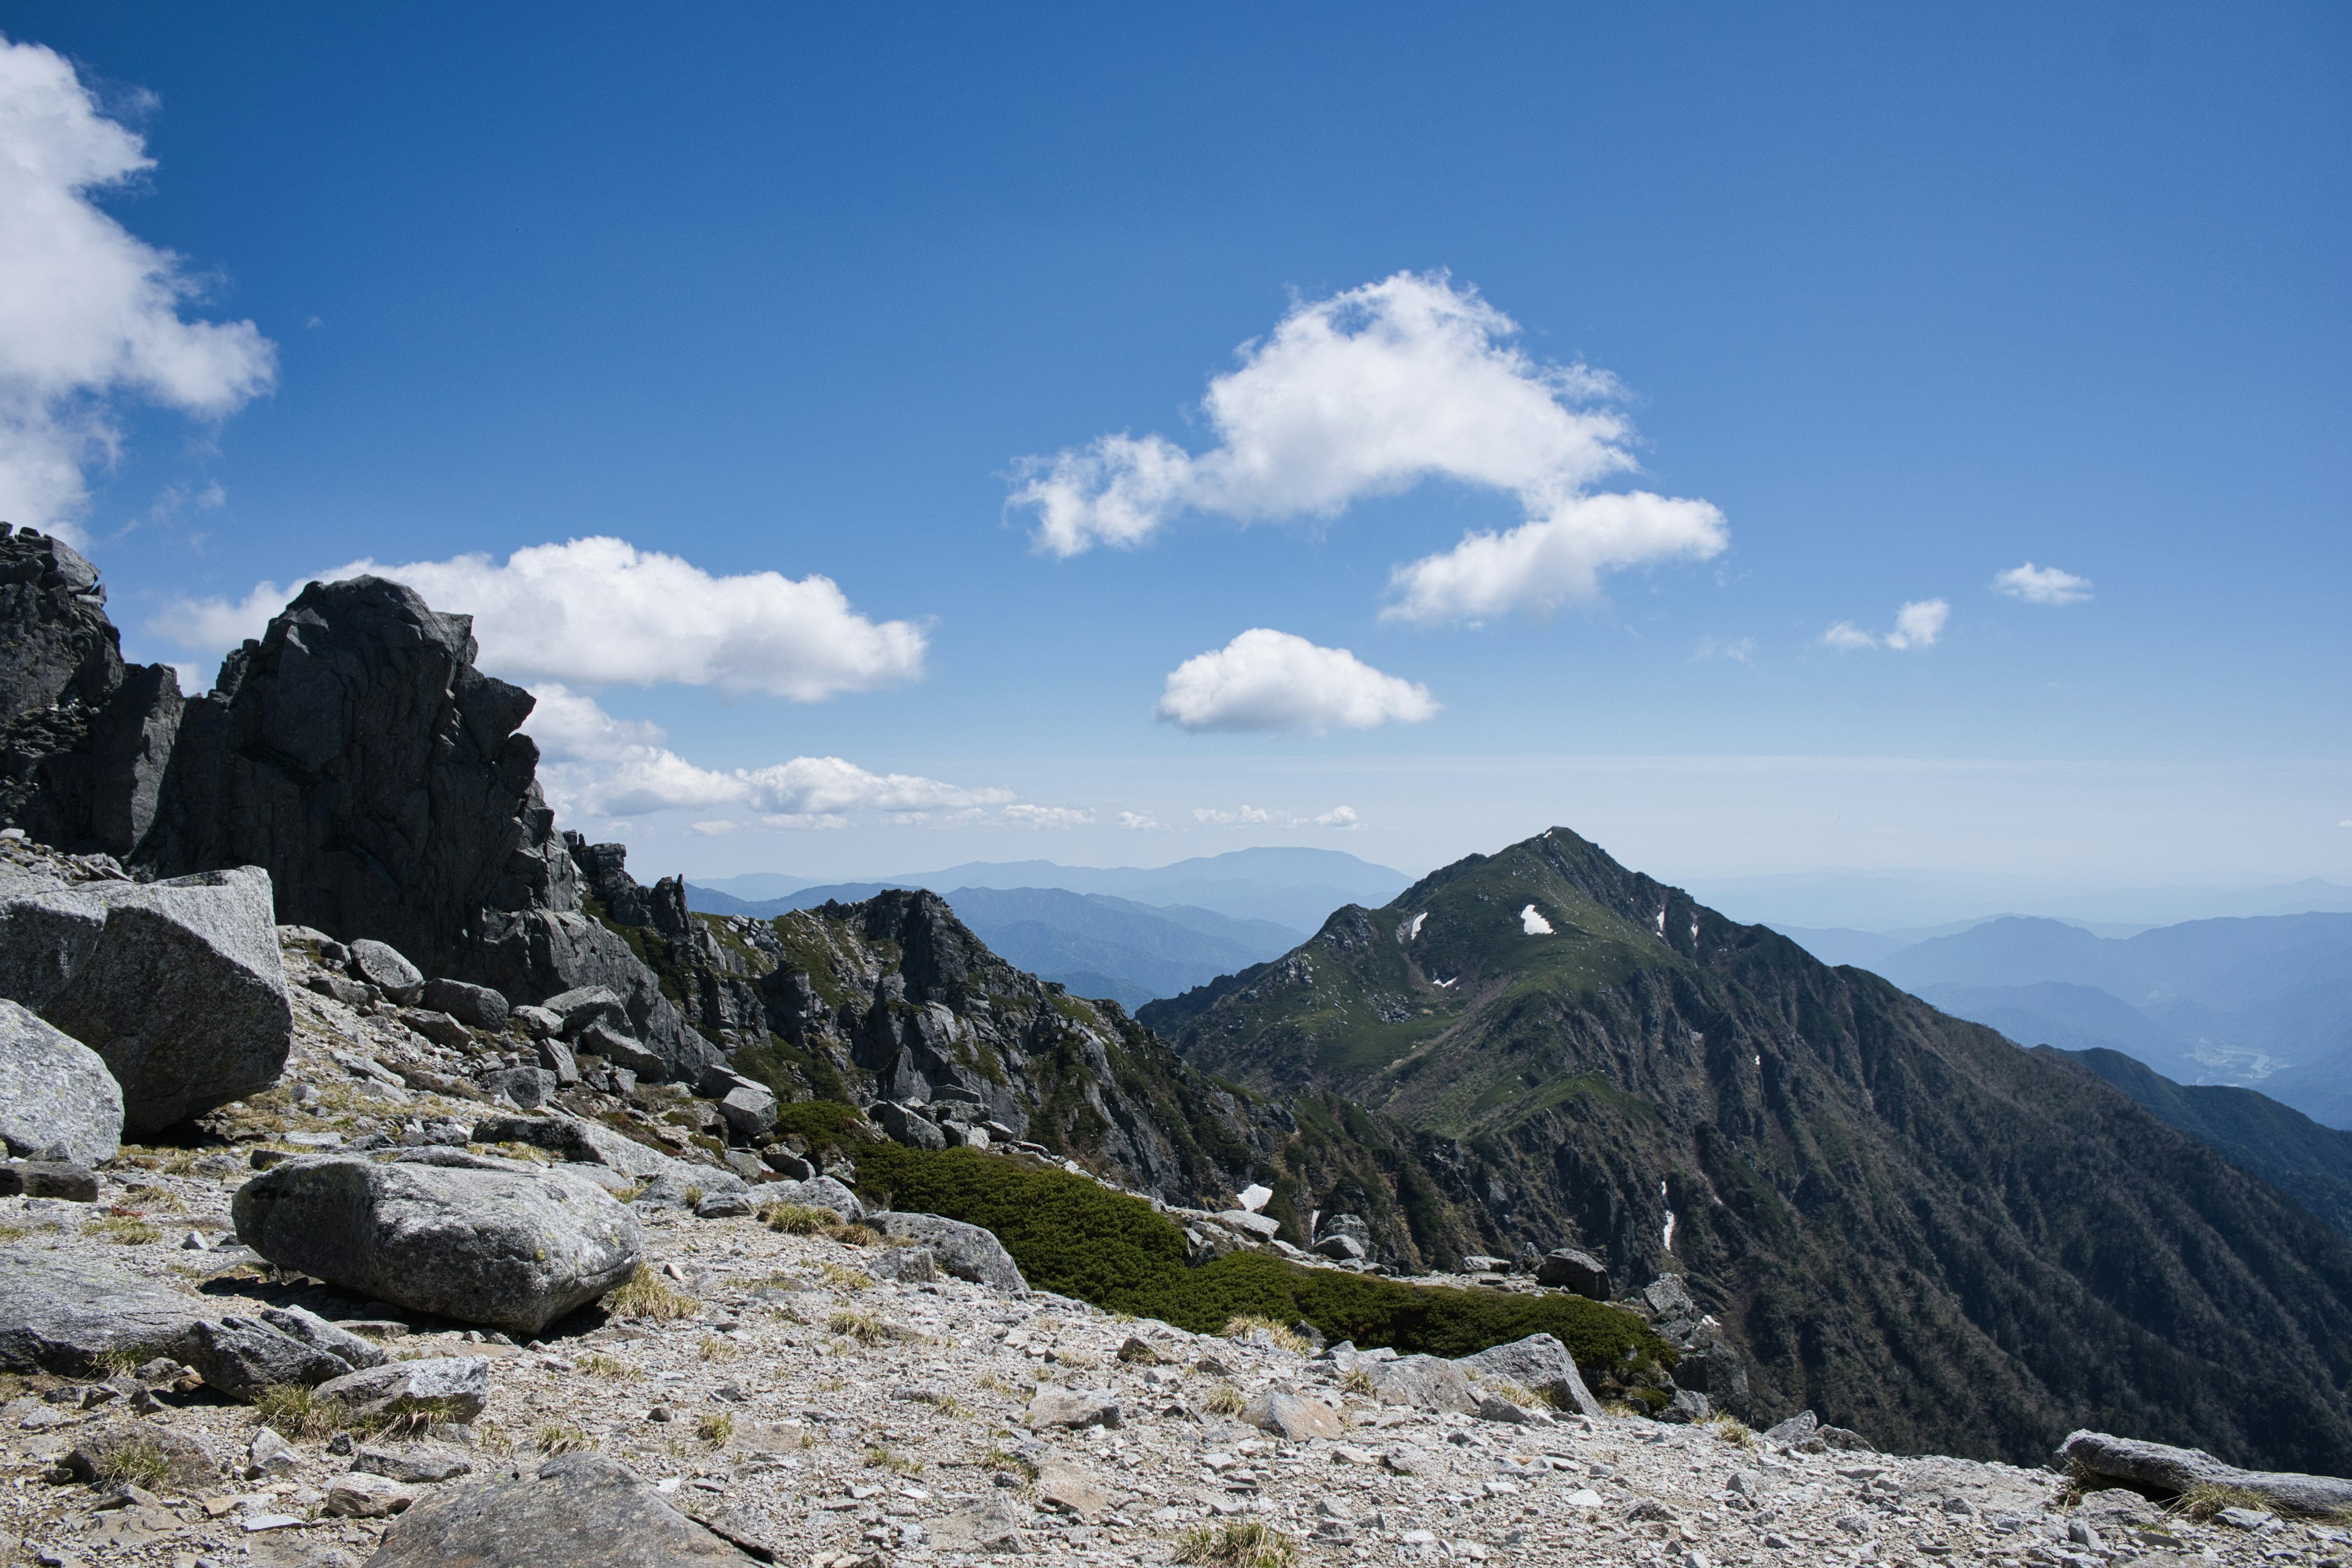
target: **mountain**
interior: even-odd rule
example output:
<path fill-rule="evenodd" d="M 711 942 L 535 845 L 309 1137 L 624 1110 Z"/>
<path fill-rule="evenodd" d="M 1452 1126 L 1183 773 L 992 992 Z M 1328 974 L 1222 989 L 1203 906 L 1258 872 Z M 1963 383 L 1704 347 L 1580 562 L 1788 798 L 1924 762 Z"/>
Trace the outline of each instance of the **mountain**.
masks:
<path fill-rule="evenodd" d="M 2352 1133 L 2327 1127 L 2254 1090 L 2227 1086 L 2183 1086 L 2158 1074 L 2126 1054 L 2108 1049 L 2063 1051 L 2043 1047 L 2038 1052 L 2080 1067 L 2119 1089 L 2168 1124 L 2208 1145 L 2231 1163 L 2285 1192 L 2341 1233 L 2352 1237 Z"/>
<path fill-rule="evenodd" d="M 1848 928 L 1809 928 L 1769 922 L 1769 928 L 1790 939 L 1824 963 L 1871 968 L 1908 944 L 1901 937 Z"/>
<path fill-rule="evenodd" d="M 921 888 L 944 894 L 957 889 L 1050 889 L 1122 899 L 1157 907 L 1183 906 L 1242 921 L 1271 922 L 1300 935 L 1317 929 L 1330 911 L 1347 903 L 1385 902 L 1411 881 L 1404 874 L 1336 850 L 1267 846 L 1191 859 L 1159 868 L 1067 868 L 1046 860 L 967 863 L 937 871 L 826 883 L 765 874 L 701 880 L 696 885 L 750 905 L 848 888 Z"/>
<path fill-rule="evenodd" d="M 1158 908 L 1123 899 L 1051 889 L 959 888 L 945 896 L 958 915 L 988 947 L 1013 963 L 1081 995 L 1107 998 L 1131 1008 L 1282 952 L 1302 939 L 1304 932 L 1270 922 L 1237 920 L 1206 910 L 1175 906 Z M 877 884 L 817 886 L 760 903 L 745 903 L 688 884 L 688 902 L 694 910 L 767 918 L 834 901 L 857 902 L 885 890 Z"/>
<path fill-rule="evenodd" d="M 2352 1095 L 2344 1068 L 2352 1065 L 2352 913 L 2316 913 L 2196 921 L 2148 930 L 2126 938 L 2104 938 L 2063 921 L 2013 917 L 1991 921 L 1956 934 L 1908 945 L 1876 961 L 1875 971 L 1948 1009 L 1995 1027 L 2027 1044 L 2121 1047 L 2168 1076 L 2190 1083 L 2262 1084 L 2267 1094 L 2332 1125 L 2352 1126 Z M 2113 1005 L 2078 994 L 2101 991 Z"/>
<path fill-rule="evenodd" d="M 1939 1012 L 1869 972 L 1829 968 L 1773 931 L 1734 923 L 1558 828 L 1502 851 L 1447 866 L 1379 909 L 1344 908 L 1294 952 L 1140 1012 L 1192 1062 L 1263 1093 L 1320 1093 L 1444 1148 L 1491 1252 L 1572 1243 L 1601 1254 L 1625 1279 L 1675 1268 L 1750 1358 L 1759 1406 L 1829 1411 L 1890 1447 L 2039 1460 L 2072 1426 L 2130 1431 L 2288 1468 L 2336 1472 L 2352 1464 L 2352 1246 L 2302 1207 L 2097 1079 Z"/>

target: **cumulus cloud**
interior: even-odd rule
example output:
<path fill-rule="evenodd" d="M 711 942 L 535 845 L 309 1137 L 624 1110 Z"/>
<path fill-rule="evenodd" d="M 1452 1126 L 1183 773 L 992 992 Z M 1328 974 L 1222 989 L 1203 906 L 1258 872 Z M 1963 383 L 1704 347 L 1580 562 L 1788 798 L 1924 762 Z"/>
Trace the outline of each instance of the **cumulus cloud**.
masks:
<path fill-rule="evenodd" d="M 732 809 L 751 813 L 762 826 L 793 829 L 845 827 L 861 813 L 904 824 L 945 826 L 984 822 L 1034 828 L 1063 828 L 1091 824 L 1089 810 L 1021 803 L 1011 791 L 994 787 L 967 787 L 909 773 L 877 773 L 836 756 L 800 757 L 765 767 L 719 771 L 698 766 L 669 748 L 658 725 L 614 718 L 589 696 L 551 682 L 533 688 L 538 706 L 522 728 L 542 749 L 539 776 L 550 802 L 559 812 L 602 818 L 680 809 Z M 722 835 L 744 826 L 733 817 L 711 816 L 688 825 L 698 835 Z"/>
<path fill-rule="evenodd" d="M 2089 579 L 2053 567 L 2039 567 L 2030 561 L 1997 574 L 1991 584 L 1996 592 L 2039 605 L 2056 606 L 2091 599 L 2093 584 Z"/>
<path fill-rule="evenodd" d="M 1897 612 L 1894 629 L 1880 635 L 1858 627 L 1847 620 L 1835 623 L 1822 634 L 1821 640 L 1825 646 L 1843 651 L 1881 648 L 1898 651 L 1933 647 L 1940 638 L 1951 611 L 1948 602 L 1939 598 L 1905 603 Z"/>
<path fill-rule="evenodd" d="M 139 135 L 104 115 L 70 65 L 47 47 L 0 40 L 0 518 L 79 540 L 88 467 L 110 459 L 121 445 L 112 404 L 120 396 L 140 398 L 207 420 L 222 419 L 275 384 L 276 348 L 250 321 L 225 323 L 184 320 L 180 311 L 200 292 L 181 258 L 137 238 L 91 200 L 153 168 Z"/>
<path fill-rule="evenodd" d="M 795 580 L 772 571 L 718 577 L 675 555 L 639 549 L 618 538 L 591 537 L 516 550 L 502 564 L 486 553 L 397 565 L 362 559 L 318 575 L 326 582 L 369 573 L 407 584 L 436 609 L 472 614 L 483 667 L 525 683 L 544 679 L 578 686 L 682 684 L 806 702 L 910 680 L 921 675 L 927 642 L 921 628 L 904 619 L 877 623 L 855 610 L 836 583 L 820 574 Z M 239 601 L 181 599 L 151 620 L 148 629 L 188 647 L 221 652 L 259 633 L 292 595 L 290 590 L 265 582 Z"/>
<path fill-rule="evenodd" d="M 1473 618 L 1517 607 L 1545 609 L 1592 594 L 1599 572 L 1680 555 L 1712 556 L 1727 541 L 1721 514 L 1705 502 L 1587 493 L 1601 479 L 1635 468 L 1633 426 L 1612 404 L 1621 390 L 1603 372 L 1538 363 L 1511 342 L 1517 323 L 1442 274 L 1401 273 L 1325 300 L 1297 304 L 1267 338 L 1242 345 L 1237 369 L 1211 379 L 1202 411 L 1218 442 L 1197 457 L 1159 435 L 1114 434 L 1052 456 L 1023 458 L 1010 504 L 1035 513 L 1037 549 L 1065 558 L 1101 544 L 1134 548 L 1188 509 L 1249 521 L 1338 514 L 1352 502 L 1438 479 L 1503 492 L 1517 500 L 1529 522 L 1506 535 L 1470 534 L 1455 551 L 1400 570 L 1395 616 L 1418 622 Z"/>
<path fill-rule="evenodd" d="M 1363 826 L 1353 807 L 1342 805 L 1318 815 L 1281 815 L 1244 804 L 1236 812 L 1209 807 L 1197 808 L 1192 813 L 1196 821 L 1205 826 L 1276 826 L 1287 828 L 1319 826 L 1341 830 L 1353 830 Z"/>
<path fill-rule="evenodd" d="M 1150 831 L 1162 830 L 1164 826 L 1151 812 L 1140 813 L 1123 811 L 1118 814 L 1118 826 L 1123 829 L 1132 831 Z"/>
<path fill-rule="evenodd" d="M 1300 730 L 1321 734 L 1334 728 L 1366 729 L 1389 721 L 1419 722 L 1434 716 L 1439 707 L 1425 687 L 1377 670 L 1345 649 L 1323 647 L 1297 636 L 1255 627 L 1239 634 L 1226 647 L 1189 658 L 1169 675 L 1154 716 L 1190 731 L 1259 731 Z"/>

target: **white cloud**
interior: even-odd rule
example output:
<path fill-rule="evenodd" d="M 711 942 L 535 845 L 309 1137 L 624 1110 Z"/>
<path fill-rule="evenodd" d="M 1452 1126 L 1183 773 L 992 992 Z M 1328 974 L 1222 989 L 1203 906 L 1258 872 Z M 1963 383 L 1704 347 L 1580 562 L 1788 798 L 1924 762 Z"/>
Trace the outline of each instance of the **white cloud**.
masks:
<path fill-rule="evenodd" d="M 1341 830 L 1355 830 L 1362 826 L 1353 807 L 1342 805 L 1312 818 L 1313 825 Z"/>
<path fill-rule="evenodd" d="M 1118 815 L 1118 826 L 1123 829 L 1132 831 L 1148 831 L 1163 830 L 1164 826 L 1151 812 L 1140 813 L 1123 811 Z"/>
<path fill-rule="evenodd" d="M 2039 567 L 2030 561 L 1998 574 L 1991 583 L 1994 591 L 2034 604 L 2055 606 L 2091 599 L 2093 584 L 2089 579 L 2053 567 Z"/>
<path fill-rule="evenodd" d="M 1239 634 L 1225 647 L 1189 658 L 1169 675 L 1154 716 L 1187 730 L 1264 731 L 1301 730 L 1321 734 L 1334 728 L 1366 729 L 1389 721 L 1419 722 L 1434 716 L 1439 707 L 1425 687 L 1378 671 L 1344 649 L 1324 647 L 1294 635 L 1255 627 Z"/>
<path fill-rule="evenodd" d="M 1751 663 L 1758 649 L 1757 638 L 1750 636 L 1728 641 L 1723 641 L 1710 636 L 1701 637 L 1693 657 L 1695 660 L 1704 660 L 1718 657 L 1743 663 Z"/>
<path fill-rule="evenodd" d="M 943 826 L 987 824 L 1042 829 L 1089 826 L 1095 818 L 1088 809 L 1024 804 L 1005 788 L 967 787 L 909 773 L 877 773 L 836 756 L 800 757 L 765 767 L 722 772 L 696 765 L 668 748 L 659 725 L 614 718 L 591 698 L 553 682 L 533 688 L 539 704 L 522 728 L 542 749 L 539 778 L 557 812 L 598 818 L 682 809 L 734 808 L 754 814 L 760 826 L 781 829 L 829 829 L 848 827 L 861 812 L 898 825 Z M 688 830 L 707 837 L 732 832 L 745 825 L 733 818 L 715 816 L 693 821 Z"/>
<path fill-rule="evenodd" d="M 1400 566 L 1391 573 L 1391 587 L 1397 599 L 1381 610 L 1382 618 L 1423 625 L 1484 620 L 1516 610 L 1544 613 L 1597 595 L 1600 573 L 1674 557 L 1709 558 L 1726 547 L 1728 533 L 1721 512 L 1709 503 L 1637 491 L 1568 498 L 1549 514 L 1503 532 L 1472 531 L 1452 550 Z"/>
<path fill-rule="evenodd" d="M 681 684 L 811 702 L 919 678 L 927 645 L 922 630 L 908 621 L 875 622 L 855 611 L 836 584 L 819 574 L 794 581 L 772 571 L 717 577 L 676 556 L 639 549 L 617 538 L 592 537 L 517 550 L 500 565 L 486 553 L 394 565 L 363 559 L 319 575 L 327 582 L 369 573 L 413 586 L 435 609 L 472 614 L 483 667 L 523 682 L 545 679 L 584 686 Z M 259 633 L 291 594 L 265 582 L 240 602 L 180 600 L 149 624 L 149 629 L 190 647 L 224 650 Z"/>
<path fill-rule="evenodd" d="M 1015 804 L 1004 807 L 1001 815 L 1008 822 L 1042 829 L 1058 829 L 1093 825 L 1093 811 L 1081 808 L 1056 807 Z"/>
<path fill-rule="evenodd" d="M 1192 814 L 1196 820 L 1205 825 L 1263 825 L 1272 823 L 1275 819 L 1270 812 L 1244 804 L 1236 813 L 1214 808 L 1196 808 Z"/>
<path fill-rule="evenodd" d="M 184 321 L 180 308 L 200 292 L 178 257 L 137 239 L 89 198 L 124 185 L 152 166 L 139 135 L 104 116 L 68 63 L 46 47 L 0 41 L 0 518 L 80 540 L 87 466 L 110 459 L 121 443 L 110 402 L 126 394 L 210 421 L 224 418 L 275 384 L 275 347 L 250 321 L 226 323 Z"/>
<path fill-rule="evenodd" d="M 1949 603 L 1939 598 L 1905 603 L 1898 610 L 1894 629 L 1882 635 L 1861 629 L 1849 621 L 1839 621 L 1825 630 L 1820 639 L 1823 645 L 1843 651 L 1882 648 L 1896 651 L 1933 647 L 1939 639 L 1950 616 Z"/>
<path fill-rule="evenodd" d="M 1325 300 L 1297 304 L 1267 338 L 1242 345 L 1237 369 L 1212 379 L 1202 407 L 1218 444 L 1196 457 L 1160 436 L 1106 435 L 1085 447 L 1023 460 L 1010 504 L 1035 511 L 1037 549 L 1065 558 L 1101 544 L 1136 547 L 1187 509 L 1247 521 L 1338 514 L 1359 499 L 1403 491 L 1426 479 L 1444 479 L 1513 495 L 1530 521 L 1507 536 L 1470 534 L 1454 552 L 1401 570 L 1398 617 L 1427 621 L 1475 617 L 1516 607 L 1545 609 L 1592 594 L 1599 572 L 1679 555 L 1713 556 L 1726 544 L 1722 515 L 1705 502 L 1587 494 L 1599 479 L 1635 468 L 1631 422 L 1607 403 L 1620 394 L 1613 379 L 1582 365 L 1542 365 L 1507 341 L 1518 331 L 1511 319 L 1442 274 L 1401 273 Z"/>

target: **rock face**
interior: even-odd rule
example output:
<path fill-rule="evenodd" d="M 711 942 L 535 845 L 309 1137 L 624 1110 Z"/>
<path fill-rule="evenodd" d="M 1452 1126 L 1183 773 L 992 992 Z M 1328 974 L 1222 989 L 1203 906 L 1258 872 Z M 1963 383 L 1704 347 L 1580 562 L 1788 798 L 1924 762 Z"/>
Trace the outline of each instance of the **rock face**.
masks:
<path fill-rule="evenodd" d="M 15 1001 L 0 999 L 0 1142 L 12 1156 L 61 1157 L 84 1167 L 112 1158 L 119 1150 L 123 1121 L 122 1094 L 101 1057 Z"/>
<path fill-rule="evenodd" d="M 643 1255 L 635 1217 L 594 1183 L 562 1171 L 545 1171 L 446 1149 L 420 1149 L 384 1163 L 343 1154 L 289 1160 L 256 1177 L 237 1192 L 233 1210 L 238 1238 L 272 1262 L 415 1310 L 530 1334 L 628 1279 Z"/>
<path fill-rule="evenodd" d="M 2061 1456 L 2095 1476 L 2170 1493 L 2183 1493 L 2202 1483 L 2252 1491 L 2284 1511 L 2315 1516 L 2336 1515 L 2352 1510 L 2352 1479 L 2301 1474 L 2252 1471 L 2231 1467 L 2200 1450 L 2128 1439 L 2077 1429 L 2060 1447 Z"/>
<path fill-rule="evenodd" d="M 169 878 L 241 866 L 260 866 L 273 881 L 278 921 L 313 927 L 340 941 L 387 942 L 429 976 L 473 983 L 524 1003 L 588 984 L 608 985 L 622 998 L 629 1033 L 664 1075 L 693 1081 L 719 1054 L 688 1026 L 626 942 L 583 910 L 581 876 L 536 784 L 537 746 L 519 730 L 532 708 L 530 694 L 477 669 L 469 616 L 436 614 L 409 588 L 374 577 L 308 586 L 264 634 L 225 659 L 215 690 L 184 702 L 169 668 L 122 666 L 93 570 L 56 542 L 19 533 L 0 539 L 0 626 L 16 634 L 0 663 L 0 817 L 61 848 L 107 851 L 142 875 Z"/>
<path fill-rule="evenodd" d="M 409 1507 L 367 1562 L 367 1568 L 440 1568 L 462 1563 L 475 1568 L 571 1568 L 593 1563 L 626 1563 L 640 1568 L 717 1568 L 755 1561 L 671 1507 L 659 1493 L 614 1459 L 579 1452 L 547 1460 L 527 1478 L 446 1489 Z"/>
<path fill-rule="evenodd" d="M 122 1090 L 124 1131 L 150 1133 L 270 1085 L 282 1070 L 291 1038 L 292 1018 L 272 919 L 270 879 L 257 868 L 244 867 L 161 882 L 95 881 L 68 886 L 16 879 L 0 889 L 0 994 L 30 1008 L 100 1056 Z"/>
<path fill-rule="evenodd" d="M 205 1317 L 196 1301 L 111 1268 L 20 1243 L 0 1247 L 0 1369 L 18 1373 L 47 1372 L 68 1376 L 92 1376 L 110 1355 L 175 1355 L 186 1334 Z"/>

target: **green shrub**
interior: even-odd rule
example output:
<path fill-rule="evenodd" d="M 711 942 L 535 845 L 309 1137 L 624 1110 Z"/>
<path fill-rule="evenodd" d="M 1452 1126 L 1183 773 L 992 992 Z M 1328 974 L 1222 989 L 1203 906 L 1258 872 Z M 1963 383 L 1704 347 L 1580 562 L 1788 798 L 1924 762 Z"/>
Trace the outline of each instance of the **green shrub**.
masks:
<path fill-rule="evenodd" d="M 1140 1200 L 1108 1191 L 1089 1179 L 1056 1171 L 1034 1171 L 973 1150 L 922 1151 L 883 1142 L 860 1152 L 864 1190 L 902 1210 L 932 1213 L 982 1226 L 997 1235 L 1031 1285 L 1136 1316 L 1156 1318 L 1193 1332 L 1216 1333 L 1240 1316 L 1311 1324 L 1329 1340 L 1454 1358 L 1543 1331 L 1560 1339 L 1581 1367 L 1623 1373 L 1672 1359 L 1672 1351 L 1635 1315 L 1577 1296 L 1407 1285 L 1378 1277 L 1297 1266 L 1264 1254 L 1236 1253 L 1198 1268 L 1185 1267 L 1186 1245 L 1181 1228 Z"/>
<path fill-rule="evenodd" d="M 813 1100 L 780 1104 L 773 1130 L 779 1138 L 796 1133 L 805 1141 L 811 1159 L 820 1160 L 824 1154 L 837 1150 L 860 1162 L 871 1150 L 856 1131 L 862 1121 L 862 1114 L 852 1105 L 827 1100 Z"/>

